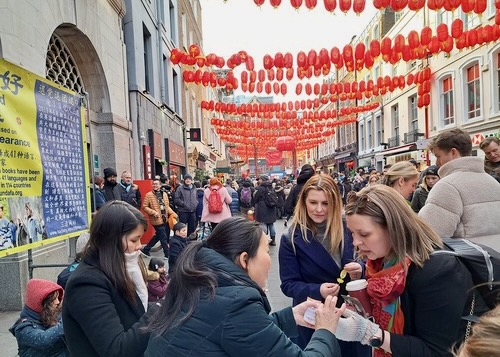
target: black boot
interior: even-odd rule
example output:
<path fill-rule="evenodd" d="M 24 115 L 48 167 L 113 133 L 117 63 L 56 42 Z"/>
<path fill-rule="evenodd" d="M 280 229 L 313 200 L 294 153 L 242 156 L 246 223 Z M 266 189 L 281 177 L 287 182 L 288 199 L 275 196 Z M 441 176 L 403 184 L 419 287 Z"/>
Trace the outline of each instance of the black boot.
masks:
<path fill-rule="evenodd" d="M 271 240 L 269 244 L 271 246 L 276 246 L 275 237 L 276 236 L 271 236 Z"/>

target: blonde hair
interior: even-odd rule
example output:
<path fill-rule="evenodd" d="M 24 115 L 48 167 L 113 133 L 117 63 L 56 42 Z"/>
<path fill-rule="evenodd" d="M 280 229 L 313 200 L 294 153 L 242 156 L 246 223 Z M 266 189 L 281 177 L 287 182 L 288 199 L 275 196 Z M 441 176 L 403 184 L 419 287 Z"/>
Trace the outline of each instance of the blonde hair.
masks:
<path fill-rule="evenodd" d="M 441 238 L 428 224 L 415 214 L 406 201 L 397 191 L 389 187 L 382 185 L 374 185 L 363 189 L 357 193 L 352 191 L 349 195 L 345 211 L 347 217 L 356 214 L 371 217 L 374 222 L 380 225 L 387 230 L 391 247 L 390 258 L 396 258 L 397 262 L 402 262 L 407 257 L 418 266 L 422 267 L 425 261 L 429 259 L 431 253 L 437 247 L 442 247 L 443 245 Z"/>
<path fill-rule="evenodd" d="M 417 170 L 413 164 L 407 161 L 403 161 L 405 162 L 400 162 L 390 167 L 390 168 L 385 174 L 383 179 L 382 184 L 392 187 L 394 187 L 395 183 L 401 178 L 402 178 L 406 181 L 416 178 L 419 174 Z"/>
<path fill-rule="evenodd" d="M 500 350 L 500 304 L 496 308 L 483 315 L 479 320 L 472 328 L 472 334 L 464 343 L 454 355 L 456 357 L 488 357 L 497 355 Z"/>
<path fill-rule="evenodd" d="M 305 183 L 302 189 L 297 202 L 291 224 L 291 231 L 294 232 L 299 227 L 304 241 L 309 242 L 306 232 L 311 231 L 315 236 L 318 230 L 315 222 L 308 216 L 306 204 L 306 200 L 309 193 L 313 190 L 324 192 L 326 196 L 328 205 L 328 211 L 326 223 L 325 238 L 329 237 L 329 252 L 335 254 L 339 252 L 343 252 L 343 243 L 344 233 L 342 219 L 342 200 L 337 186 L 331 176 L 321 173 L 313 176 Z M 295 248 L 293 234 L 290 238 L 293 246 Z"/>

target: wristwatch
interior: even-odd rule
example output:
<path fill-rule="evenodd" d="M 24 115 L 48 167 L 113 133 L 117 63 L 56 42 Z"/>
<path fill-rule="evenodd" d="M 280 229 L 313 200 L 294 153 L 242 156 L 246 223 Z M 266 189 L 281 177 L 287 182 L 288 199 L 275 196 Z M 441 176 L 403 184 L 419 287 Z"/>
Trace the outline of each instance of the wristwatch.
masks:
<path fill-rule="evenodd" d="M 385 337 L 385 331 L 381 329 L 382 333 L 381 337 L 379 337 L 376 335 L 372 336 L 369 340 L 369 344 L 370 346 L 375 348 L 379 348 L 383 345 Z"/>

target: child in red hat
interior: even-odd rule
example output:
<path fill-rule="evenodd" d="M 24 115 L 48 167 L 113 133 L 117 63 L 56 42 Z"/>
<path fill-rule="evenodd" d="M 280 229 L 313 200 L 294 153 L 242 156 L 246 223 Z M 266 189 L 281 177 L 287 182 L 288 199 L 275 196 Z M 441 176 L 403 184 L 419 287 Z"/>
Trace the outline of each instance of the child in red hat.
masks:
<path fill-rule="evenodd" d="M 61 309 L 64 292 L 62 287 L 55 283 L 50 281 L 39 279 L 33 279 L 28 282 L 26 289 L 26 293 L 25 306 L 21 312 L 20 317 L 16 322 L 9 330 L 17 338 L 19 356 L 56 356 L 58 357 L 69 356 L 69 352 L 64 341 L 64 333 L 61 318 Z"/>

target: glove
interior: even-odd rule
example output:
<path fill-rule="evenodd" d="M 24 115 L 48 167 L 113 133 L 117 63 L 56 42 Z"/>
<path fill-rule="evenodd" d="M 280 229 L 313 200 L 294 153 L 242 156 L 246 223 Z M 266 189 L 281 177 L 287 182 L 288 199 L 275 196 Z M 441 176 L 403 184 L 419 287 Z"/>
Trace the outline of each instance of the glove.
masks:
<path fill-rule="evenodd" d="M 358 314 L 347 309 L 343 314 L 347 316 L 339 319 L 335 335 L 337 339 L 345 341 L 353 341 L 360 342 L 365 345 L 368 345 L 370 338 L 374 336 L 380 329 L 379 325 L 374 323 Z"/>

